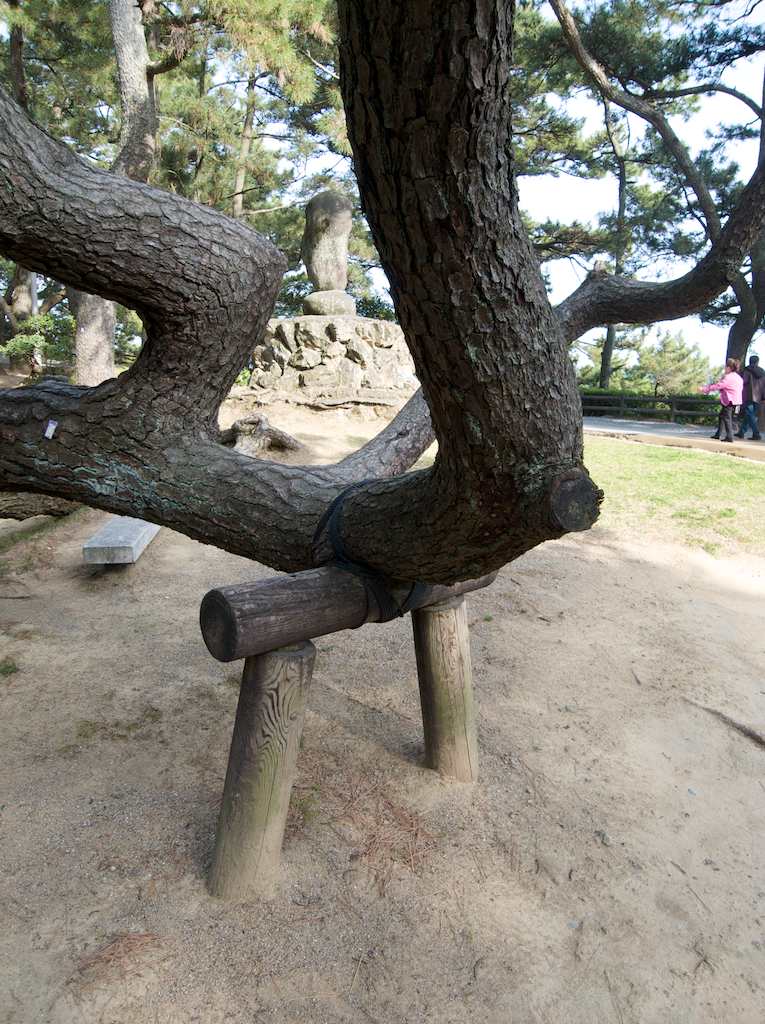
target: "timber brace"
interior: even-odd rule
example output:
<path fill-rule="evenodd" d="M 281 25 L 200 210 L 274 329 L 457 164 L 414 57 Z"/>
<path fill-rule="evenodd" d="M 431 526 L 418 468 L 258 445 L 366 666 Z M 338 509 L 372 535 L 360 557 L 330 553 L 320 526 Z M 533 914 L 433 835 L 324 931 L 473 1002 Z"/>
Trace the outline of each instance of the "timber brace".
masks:
<path fill-rule="evenodd" d="M 379 622 L 385 622 L 407 614 L 428 588 L 427 584 L 420 582 L 411 582 L 409 591 L 405 599 L 400 603 L 390 588 L 387 580 L 364 562 L 352 560 L 346 551 L 341 531 L 343 502 L 349 494 L 366 485 L 376 482 L 373 478 L 359 481 L 347 487 L 338 493 L 320 519 L 313 537 L 312 547 L 316 547 L 325 529 L 333 554 L 332 559 L 327 563 L 359 577 L 365 586 L 367 597 L 372 599 L 379 609 L 380 617 Z"/>

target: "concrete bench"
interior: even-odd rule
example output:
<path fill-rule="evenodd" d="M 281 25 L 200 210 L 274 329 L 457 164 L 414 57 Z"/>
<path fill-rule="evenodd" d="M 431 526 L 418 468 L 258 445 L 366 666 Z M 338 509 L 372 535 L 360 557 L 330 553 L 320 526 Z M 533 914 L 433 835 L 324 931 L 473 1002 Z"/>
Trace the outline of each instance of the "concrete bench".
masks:
<path fill-rule="evenodd" d="M 160 526 L 130 517 L 116 516 L 108 520 L 97 533 L 92 536 L 82 547 L 84 563 L 102 565 L 135 563 L 149 544 L 160 530 Z"/>

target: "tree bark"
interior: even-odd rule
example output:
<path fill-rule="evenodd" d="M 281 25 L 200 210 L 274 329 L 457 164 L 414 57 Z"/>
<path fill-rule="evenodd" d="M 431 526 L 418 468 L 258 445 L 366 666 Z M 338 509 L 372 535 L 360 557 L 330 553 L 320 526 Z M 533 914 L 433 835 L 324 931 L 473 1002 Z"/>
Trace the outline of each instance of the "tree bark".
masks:
<path fill-rule="evenodd" d="M 48 495 L 24 492 L 10 493 L 0 492 L 0 519 L 6 518 L 22 520 L 39 515 L 46 515 L 58 517 L 70 514 L 78 508 L 78 504 Z"/>
<path fill-rule="evenodd" d="M 16 330 L 23 321 L 38 313 L 37 287 L 37 276 L 35 272 L 17 264 L 14 269 L 11 281 L 8 305 L 11 315 L 16 324 Z"/>
<path fill-rule="evenodd" d="M 556 307 L 556 313 L 565 337 L 571 342 L 590 329 L 609 322 L 643 324 L 680 318 L 698 311 L 730 286 L 748 253 L 765 226 L 765 169 L 759 165 L 741 193 L 735 208 L 719 235 L 706 254 L 690 271 L 678 278 L 661 283 L 640 281 L 613 275 L 591 273 L 579 287 Z"/>
<path fill-rule="evenodd" d="M 157 122 L 153 78 L 148 72 L 150 63 L 140 8 L 133 0 L 109 0 L 109 11 L 118 70 L 121 114 L 120 148 L 112 167 L 113 172 L 140 181 L 147 181 L 155 160 Z M 116 311 L 114 302 L 70 287 L 68 291 L 69 304 L 77 320 L 75 339 L 76 362 L 75 375 L 76 384 L 94 386 L 115 376 L 114 342 Z"/>
<path fill-rule="evenodd" d="M 751 267 L 751 285 L 746 282 L 735 291 L 739 302 L 739 312 L 729 331 L 726 358 L 738 358 L 743 365 L 750 345 L 757 331 L 761 328 L 765 314 L 765 232 L 761 232 L 750 251 Z M 760 126 L 759 131 L 759 147 L 758 162 L 760 167 L 765 166 L 765 75 L 763 75 L 762 90 L 762 105 L 759 109 Z"/>
<path fill-rule="evenodd" d="M 22 28 L 18 25 L 14 25 L 11 29 L 9 37 L 9 63 L 10 79 L 12 94 L 17 103 L 24 109 L 28 110 L 28 92 L 23 57 L 23 48 L 24 42 Z M 9 0 L 9 7 L 13 9 L 20 9 L 20 0 Z"/>
<path fill-rule="evenodd" d="M 76 319 L 75 344 L 75 379 L 78 385 L 94 386 L 115 376 L 114 339 L 116 320 L 116 311 L 114 303 L 95 295 L 88 294 L 71 287 L 66 290 L 69 307 Z"/>
<path fill-rule="evenodd" d="M 28 318 L 37 313 L 37 276 L 25 267 L 17 265 L 14 269 L 9 295 L 4 305 L 10 329 L 6 336 L 11 337 L 18 332 L 19 325 Z M 24 40 L 22 27 L 15 25 L 11 29 L 9 37 L 9 65 L 11 93 L 21 108 L 28 111 L 29 100 L 23 56 Z M 9 0 L 9 6 L 13 9 L 20 9 L 20 0 Z M 21 360 L 13 359 L 12 368 L 22 368 Z"/>
<path fill-rule="evenodd" d="M 132 0 L 109 0 L 109 11 L 118 69 L 121 116 L 120 149 L 112 168 L 115 173 L 146 183 L 153 168 L 156 151 L 157 118 L 153 74 L 149 73 L 150 63 L 140 6 Z"/>
<path fill-rule="evenodd" d="M 236 170 L 232 208 L 232 215 L 238 219 L 242 219 L 244 212 L 244 188 L 246 180 L 247 164 L 249 159 L 253 135 L 253 128 L 256 100 L 255 88 L 257 80 L 256 75 L 251 75 L 247 83 L 246 106 Z"/>

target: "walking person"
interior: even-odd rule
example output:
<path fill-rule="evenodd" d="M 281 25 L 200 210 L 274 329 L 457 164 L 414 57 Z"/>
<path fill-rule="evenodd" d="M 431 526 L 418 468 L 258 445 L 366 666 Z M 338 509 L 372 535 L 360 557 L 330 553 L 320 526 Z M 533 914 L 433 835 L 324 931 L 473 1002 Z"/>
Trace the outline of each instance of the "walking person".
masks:
<path fill-rule="evenodd" d="M 719 391 L 720 407 L 717 432 L 711 437 L 726 443 L 733 443 L 733 412 L 741 405 L 744 381 L 739 372 L 740 360 L 730 357 L 726 362 L 724 375 L 720 380 L 700 388 L 701 393 L 708 394 L 713 391 Z"/>
<path fill-rule="evenodd" d="M 743 417 L 736 437 L 745 438 L 747 427 L 752 430 L 751 440 L 760 441 L 761 437 L 758 420 L 759 404 L 765 400 L 765 371 L 759 365 L 759 357 L 753 354 L 742 373 L 743 379 L 743 388 L 742 407 Z"/>

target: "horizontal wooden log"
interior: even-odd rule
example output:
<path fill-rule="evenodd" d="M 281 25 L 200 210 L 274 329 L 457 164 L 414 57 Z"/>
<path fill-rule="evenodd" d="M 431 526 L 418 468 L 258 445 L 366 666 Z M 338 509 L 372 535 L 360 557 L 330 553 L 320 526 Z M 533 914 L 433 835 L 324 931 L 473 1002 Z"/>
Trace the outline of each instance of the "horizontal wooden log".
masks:
<path fill-rule="evenodd" d="M 215 589 L 206 594 L 200 607 L 200 624 L 206 647 L 217 660 L 227 662 L 267 652 L 288 645 L 343 630 L 357 628 L 365 623 L 389 621 L 394 615 L 384 614 L 359 576 L 331 565 L 299 573 L 284 575 L 261 581 Z M 451 586 L 434 585 L 421 589 L 411 607 L 420 608 L 487 586 L 494 580 L 496 572 L 475 580 L 464 581 Z M 394 584 L 390 589 L 395 599 L 401 606 L 410 594 L 410 586 Z"/>

